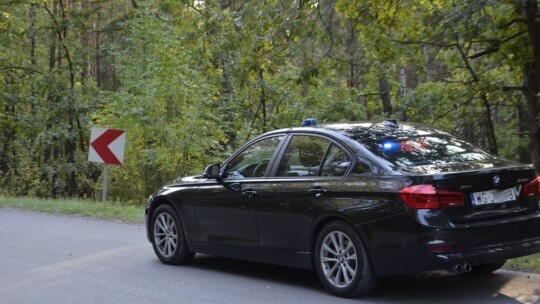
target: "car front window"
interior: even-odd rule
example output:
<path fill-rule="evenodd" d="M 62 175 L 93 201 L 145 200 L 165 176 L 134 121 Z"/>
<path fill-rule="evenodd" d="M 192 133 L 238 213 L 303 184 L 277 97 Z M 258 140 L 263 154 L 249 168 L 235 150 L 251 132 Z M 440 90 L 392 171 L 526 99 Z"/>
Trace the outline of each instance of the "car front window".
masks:
<path fill-rule="evenodd" d="M 264 139 L 263 139 L 252 144 L 246 148 L 232 159 L 227 165 L 223 177 L 231 179 L 260 177 L 263 176 L 276 149 L 283 138 L 283 136 L 276 136 Z"/>

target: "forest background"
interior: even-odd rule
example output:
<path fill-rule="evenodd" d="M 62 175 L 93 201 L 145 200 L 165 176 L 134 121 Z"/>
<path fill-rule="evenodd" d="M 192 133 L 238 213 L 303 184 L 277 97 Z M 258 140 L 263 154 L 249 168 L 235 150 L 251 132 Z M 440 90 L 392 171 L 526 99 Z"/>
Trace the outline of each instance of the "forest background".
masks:
<path fill-rule="evenodd" d="M 50 198 L 65 197 L 97 198 L 101 192 L 103 165 L 87 161 L 90 131 L 94 126 L 127 130 L 127 142 L 123 164 L 109 169 L 109 198 L 139 204 L 160 185 L 181 175 L 200 174 L 206 165 L 221 160 L 253 136 L 268 130 L 299 125 L 303 118 L 316 117 L 320 122 L 394 119 L 433 125 L 457 135 L 490 152 L 506 158 L 534 164 L 540 170 L 539 96 L 540 88 L 540 19 L 537 1 L 529 0 L 269 0 L 265 1 L 247 0 L 0 0 L 0 193 Z"/>

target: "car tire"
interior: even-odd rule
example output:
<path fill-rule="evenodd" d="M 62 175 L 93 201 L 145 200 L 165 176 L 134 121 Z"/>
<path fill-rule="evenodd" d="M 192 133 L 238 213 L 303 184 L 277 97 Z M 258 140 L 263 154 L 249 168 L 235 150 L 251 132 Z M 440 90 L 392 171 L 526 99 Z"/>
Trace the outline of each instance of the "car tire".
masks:
<path fill-rule="evenodd" d="M 488 275 L 503 267 L 507 260 L 503 260 L 505 261 L 484 264 L 474 265 L 469 273 L 471 274 L 482 275 Z"/>
<path fill-rule="evenodd" d="M 154 251 L 160 261 L 166 264 L 173 264 L 175 265 L 188 263 L 194 256 L 194 253 L 189 251 L 182 223 L 179 217 L 173 208 L 169 205 L 161 205 L 154 211 L 150 225 L 151 231 L 151 239 Z"/>
<path fill-rule="evenodd" d="M 324 226 L 318 236 L 315 248 L 314 256 L 315 266 L 320 280 L 327 290 L 336 296 L 345 297 L 353 297 L 367 294 L 375 288 L 378 282 L 378 278 L 373 271 L 366 249 L 361 239 L 352 226 L 342 221 L 333 221 Z"/>

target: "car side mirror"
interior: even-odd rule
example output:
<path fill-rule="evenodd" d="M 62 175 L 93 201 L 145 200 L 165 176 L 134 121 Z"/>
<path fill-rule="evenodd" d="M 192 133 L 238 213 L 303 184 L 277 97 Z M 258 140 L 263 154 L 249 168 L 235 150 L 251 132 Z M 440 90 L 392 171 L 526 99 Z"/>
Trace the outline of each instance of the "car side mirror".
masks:
<path fill-rule="evenodd" d="M 204 178 L 220 180 L 221 178 L 219 173 L 220 169 L 220 164 L 214 164 L 207 166 L 204 171 L 203 176 Z"/>

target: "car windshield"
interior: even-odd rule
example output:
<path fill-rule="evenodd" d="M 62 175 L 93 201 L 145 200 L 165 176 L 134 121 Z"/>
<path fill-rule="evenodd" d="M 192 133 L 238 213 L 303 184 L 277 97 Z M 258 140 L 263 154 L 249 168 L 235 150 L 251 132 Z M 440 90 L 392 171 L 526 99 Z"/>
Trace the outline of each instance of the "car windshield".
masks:
<path fill-rule="evenodd" d="M 432 129 L 420 127 L 402 126 L 399 128 L 393 128 L 379 124 L 380 125 L 364 124 L 358 124 L 347 127 L 335 128 L 335 130 L 360 143 L 377 156 L 385 159 L 398 167 L 406 167 L 437 164 L 444 164 L 474 161 L 486 161 L 493 160 L 493 156 L 447 133 Z"/>

